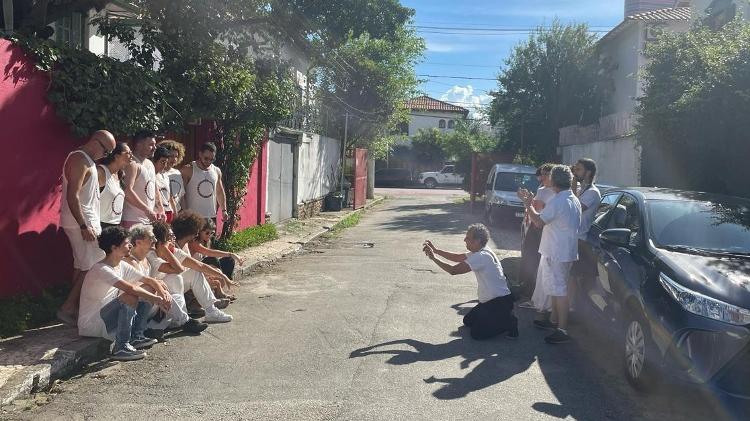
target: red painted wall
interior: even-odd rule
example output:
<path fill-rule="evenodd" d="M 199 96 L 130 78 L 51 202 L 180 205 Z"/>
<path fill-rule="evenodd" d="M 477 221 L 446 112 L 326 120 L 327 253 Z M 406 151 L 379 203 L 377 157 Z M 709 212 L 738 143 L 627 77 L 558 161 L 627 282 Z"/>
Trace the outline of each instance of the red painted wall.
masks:
<path fill-rule="evenodd" d="M 54 106 L 47 100 L 46 91 L 49 82 L 48 75 L 35 69 L 33 62 L 24 56 L 23 52 L 8 41 L 0 39 L 0 146 L 3 152 L 0 168 L 0 298 L 24 292 L 36 293 L 49 286 L 69 282 L 72 275 L 72 257 L 69 244 L 63 231 L 58 228 L 59 216 L 62 166 L 68 153 L 84 143 L 85 139 L 77 139 L 70 132 L 69 128 L 55 113 Z M 240 212 L 241 218 L 239 229 L 264 223 L 267 170 L 266 136 L 258 159 L 251 170 L 246 201 Z M 195 149 L 211 138 L 212 131 L 208 123 L 196 128 L 194 140 Z"/>
<path fill-rule="evenodd" d="M 83 142 L 73 137 L 65 123 L 56 116 L 53 106 L 45 99 L 49 80 L 46 74 L 35 69 L 19 48 L 13 47 L 9 41 L 0 39 L 0 139 L 3 155 L 0 171 L 0 298 L 22 292 L 37 292 L 45 287 L 62 282 L 68 282 L 72 274 L 72 259 L 68 242 L 62 230 L 58 230 L 60 189 L 60 177 L 63 163 L 68 153 Z"/>

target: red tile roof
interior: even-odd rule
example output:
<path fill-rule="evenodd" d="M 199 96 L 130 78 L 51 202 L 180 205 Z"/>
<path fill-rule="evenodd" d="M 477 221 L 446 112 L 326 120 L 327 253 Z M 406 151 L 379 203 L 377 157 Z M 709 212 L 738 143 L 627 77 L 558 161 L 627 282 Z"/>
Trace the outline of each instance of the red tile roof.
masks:
<path fill-rule="evenodd" d="M 467 114 L 470 111 L 462 107 L 458 106 L 423 95 L 409 100 L 405 104 L 410 110 L 433 111 L 451 112 Z"/>
<path fill-rule="evenodd" d="M 689 21 L 691 18 L 691 7 L 678 7 L 674 8 L 667 8 L 650 11 L 626 17 L 626 20 L 637 20 L 660 21 Z"/>

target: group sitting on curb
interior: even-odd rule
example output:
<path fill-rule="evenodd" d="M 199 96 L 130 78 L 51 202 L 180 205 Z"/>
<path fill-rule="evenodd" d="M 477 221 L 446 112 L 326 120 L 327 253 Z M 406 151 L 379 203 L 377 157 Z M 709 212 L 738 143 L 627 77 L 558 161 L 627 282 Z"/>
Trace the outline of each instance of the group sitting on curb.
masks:
<path fill-rule="evenodd" d="M 231 287 L 240 285 L 232 279 L 235 263 L 242 263 L 238 255 L 210 248 L 210 239 L 215 233 L 218 208 L 226 218 L 226 200 L 219 169 L 213 165 L 217 147 L 211 143 L 203 144 L 198 153 L 198 160 L 184 166 L 181 171 L 174 168 L 183 160 L 185 149 L 177 141 L 167 140 L 157 143 L 154 134 L 146 131 L 137 133 L 130 144 L 115 141 L 111 133 L 102 130 L 93 134 L 83 146 L 69 154 L 63 167 L 61 225 L 70 241 L 74 259 L 73 288 L 57 315 L 63 323 L 77 327 L 80 336 L 101 337 L 113 341 L 112 358 L 118 360 L 135 360 L 145 357 L 144 349 L 162 339 L 165 331 L 178 329 L 197 335 L 208 327 L 207 323 L 224 323 L 232 321 L 232 316 L 222 311 L 236 298 L 228 292 Z"/>

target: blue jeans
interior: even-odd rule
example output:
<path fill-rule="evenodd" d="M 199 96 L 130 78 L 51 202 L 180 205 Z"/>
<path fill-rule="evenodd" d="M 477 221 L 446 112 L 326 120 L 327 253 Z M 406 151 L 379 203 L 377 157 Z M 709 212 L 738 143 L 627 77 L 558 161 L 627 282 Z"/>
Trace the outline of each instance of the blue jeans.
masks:
<path fill-rule="evenodd" d="M 151 308 L 152 304 L 139 300 L 134 309 L 118 299 L 116 299 L 106 304 L 100 311 L 100 315 L 105 325 L 107 332 L 114 335 L 115 339 L 113 353 L 126 348 L 124 347 L 132 340 L 143 339 L 147 321 L 147 316 Z"/>

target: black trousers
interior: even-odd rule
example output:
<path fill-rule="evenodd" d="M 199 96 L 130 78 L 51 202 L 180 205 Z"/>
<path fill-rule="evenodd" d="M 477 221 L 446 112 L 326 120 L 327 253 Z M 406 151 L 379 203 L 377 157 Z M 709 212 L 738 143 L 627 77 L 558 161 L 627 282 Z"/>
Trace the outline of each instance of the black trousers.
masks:
<path fill-rule="evenodd" d="M 514 300 L 512 295 L 508 295 L 503 297 L 498 297 L 484 303 L 479 303 L 464 317 L 463 321 L 464 325 L 470 328 L 471 337 L 476 340 L 485 340 L 517 328 L 517 318 L 512 314 Z"/>
<path fill-rule="evenodd" d="M 526 234 L 522 245 L 519 275 L 522 287 L 523 295 L 531 297 L 535 288 L 537 272 L 541 256 L 538 251 L 541 239 L 542 230 L 532 224 L 529 228 Z"/>
<path fill-rule="evenodd" d="M 205 257 L 202 262 L 215 267 L 221 270 L 223 274 L 227 276 L 229 279 L 233 279 L 233 274 L 235 267 L 235 261 L 230 257 L 223 257 L 218 259 L 214 257 Z"/>

